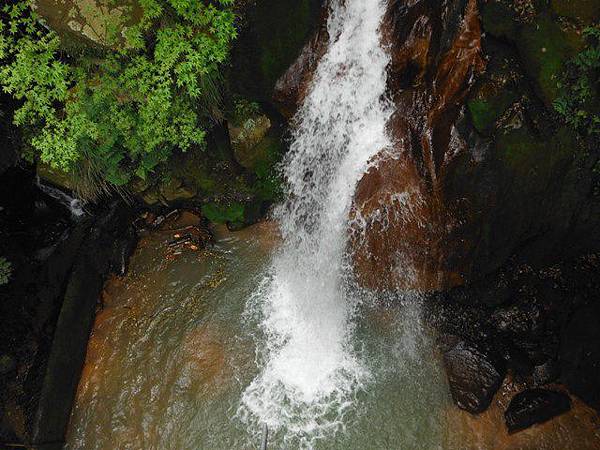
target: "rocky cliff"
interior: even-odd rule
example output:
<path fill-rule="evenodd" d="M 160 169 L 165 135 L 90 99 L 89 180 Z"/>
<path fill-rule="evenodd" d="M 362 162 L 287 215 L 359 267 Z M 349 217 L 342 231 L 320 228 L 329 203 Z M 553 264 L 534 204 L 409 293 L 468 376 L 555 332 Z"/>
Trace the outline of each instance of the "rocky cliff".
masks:
<path fill-rule="evenodd" d="M 391 148 L 382 149 L 358 186 L 351 216 L 353 224 L 351 233 L 356 272 L 362 284 L 375 289 L 398 288 L 428 291 L 441 290 L 473 281 L 500 268 L 514 254 L 530 262 L 543 263 L 600 248 L 598 180 L 598 137 L 578 133 L 559 118 L 552 104 L 562 92 L 558 82 L 566 64 L 585 46 L 581 30 L 598 19 L 598 2 L 589 1 L 567 7 L 565 1 L 541 2 L 449 0 L 412 2 L 391 1 L 383 32 L 391 53 L 391 63 L 388 69 L 388 95 L 397 110 L 387 126 L 394 143 Z M 306 46 L 298 59 L 277 83 L 275 97 L 288 115 L 302 99 L 313 69 L 329 37 L 322 26 Z"/>

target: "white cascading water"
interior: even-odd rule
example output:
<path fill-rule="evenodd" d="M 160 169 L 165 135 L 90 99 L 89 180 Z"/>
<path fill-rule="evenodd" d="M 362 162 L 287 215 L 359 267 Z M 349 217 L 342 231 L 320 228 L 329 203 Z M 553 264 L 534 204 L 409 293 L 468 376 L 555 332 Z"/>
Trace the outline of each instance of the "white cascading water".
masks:
<path fill-rule="evenodd" d="M 348 216 L 356 186 L 374 155 L 390 145 L 385 129 L 392 110 L 385 97 L 386 73 L 389 57 L 381 43 L 380 27 L 386 8 L 386 0 L 332 0 L 328 22 L 329 45 L 316 70 L 310 91 L 296 116 L 291 149 L 285 161 L 284 171 L 288 186 L 287 201 L 275 211 L 283 236 L 283 245 L 274 258 L 269 273 L 249 304 L 250 313 L 260 315 L 265 338 L 257 357 L 261 372 L 244 392 L 239 413 L 247 421 L 266 423 L 270 428 L 309 446 L 313 440 L 343 427 L 343 415 L 352 404 L 353 395 L 369 377 L 368 369 L 351 345 L 353 313 L 358 301 L 347 282 L 350 271 L 347 261 Z"/>

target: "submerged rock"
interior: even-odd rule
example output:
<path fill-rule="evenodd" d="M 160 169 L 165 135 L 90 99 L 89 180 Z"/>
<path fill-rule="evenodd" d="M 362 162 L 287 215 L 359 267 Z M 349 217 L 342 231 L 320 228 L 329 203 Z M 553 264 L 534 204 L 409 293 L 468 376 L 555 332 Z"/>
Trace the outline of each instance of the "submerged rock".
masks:
<path fill-rule="evenodd" d="M 510 434 L 527 428 L 535 424 L 544 422 L 553 418 L 570 410 L 571 406 L 570 398 L 565 393 L 542 389 L 530 389 L 517 394 L 511 401 L 505 413 L 506 424 Z"/>
<path fill-rule="evenodd" d="M 459 340 L 453 347 L 444 353 L 443 359 L 452 397 L 457 406 L 473 414 L 481 413 L 487 409 L 504 378 L 505 372 L 504 364 L 498 359 L 491 357 L 473 345 L 464 341 Z"/>

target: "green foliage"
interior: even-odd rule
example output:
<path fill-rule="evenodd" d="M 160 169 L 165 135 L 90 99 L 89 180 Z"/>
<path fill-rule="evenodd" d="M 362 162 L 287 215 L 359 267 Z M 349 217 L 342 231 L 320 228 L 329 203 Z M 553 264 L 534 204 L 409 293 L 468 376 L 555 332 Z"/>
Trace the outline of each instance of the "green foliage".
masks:
<path fill-rule="evenodd" d="M 203 146 L 209 120 L 219 114 L 219 65 L 227 59 L 231 42 L 236 36 L 232 8 L 233 0 L 139 0 L 143 13 L 137 23 L 125 29 L 120 44 L 118 32 L 112 32 L 111 46 L 81 55 L 63 55 L 59 35 L 45 28 L 31 6 L 30 0 L 22 0 L 3 7 L 0 26 L 0 82 L 4 90 L 23 102 L 14 117 L 14 124 L 28 127 L 32 132 L 31 145 L 34 155 L 53 167 L 70 172 L 91 185 L 123 186 L 131 180 L 133 174 L 144 179 L 169 157 L 175 148 L 185 151 L 195 146 Z M 114 26 L 122 29 L 122 21 Z M 95 196 L 92 188 L 87 196 Z"/>
<path fill-rule="evenodd" d="M 3 257 L 0 257 L 0 285 L 3 285 L 8 283 L 11 277 L 12 273 L 12 264 Z"/>
<path fill-rule="evenodd" d="M 244 205 L 237 202 L 227 203 L 223 204 L 219 203 L 209 203 L 202 206 L 202 212 L 205 217 L 212 222 L 221 224 L 228 223 L 239 223 L 244 222 L 245 210 Z"/>
<path fill-rule="evenodd" d="M 562 115 L 566 122 L 579 131 L 591 135 L 600 135 L 600 27 L 590 27 L 585 29 L 584 34 L 588 42 L 587 47 L 572 59 L 563 75 L 559 86 L 562 90 L 562 94 L 554 103 L 555 110 Z"/>
<path fill-rule="evenodd" d="M 257 102 L 253 102 L 248 100 L 244 98 L 239 97 L 234 100 L 234 107 L 233 116 L 234 120 L 240 123 L 247 119 L 260 114 L 261 111 L 260 106 Z"/>

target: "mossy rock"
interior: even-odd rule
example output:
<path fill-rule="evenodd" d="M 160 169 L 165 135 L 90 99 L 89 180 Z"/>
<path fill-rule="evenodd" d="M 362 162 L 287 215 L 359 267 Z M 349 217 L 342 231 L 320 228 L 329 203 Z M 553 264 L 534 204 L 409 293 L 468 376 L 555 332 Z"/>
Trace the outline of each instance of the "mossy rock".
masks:
<path fill-rule="evenodd" d="M 245 108 L 249 111 L 241 115 L 237 114 L 229 123 L 229 130 L 236 160 L 250 173 L 251 182 L 250 187 L 254 196 L 260 201 L 269 203 L 279 199 L 282 191 L 282 182 L 277 170 L 277 166 L 284 152 L 284 145 L 279 127 L 272 123 L 270 118 L 254 108 Z"/>
<path fill-rule="evenodd" d="M 476 98 L 469 101 L 467 105 L 469 110 L 474 127 L 482 134 L 489 134 L 493 129 L 496 122 L 502 115 L 518 98 L 518 94 L 511 90 L 505 90 L 489 98 Z"/>
<path fill-rule="evenodd" d="M 514 39 L 515 36 L 518 30 L 518 25 L 515 12 L 502 3 L 492 2 L 484 5 L 481 14 L 482 25 L 485 32 L 487 32 L 496 37 L 510 39 Z"/>
<path fill-rule="evenodd" d="M 264 140 L 271 127 L 271 120 L 265 115 L 257 115 L 247 118 L 240 123 L 230 122 L 229 127 L 230 135 L 235 157 L 242 167 L 252 171 L 258 162 L 264 157 L 261 152 L 258 144 Z"/>
<path fill-rule="evenodd" d="M 218 224 L 227 224 L 229 228 L 233 230 L 242 228 L 244 226 L 254 223 L 259 220 L 261 212 L 261 202 L 255 201 L 249 201 L 247 202 L 216 202 L 208 203 L 202 206 L 202 213 L 210 222 Z"/>
<path fill-rule="evenodd" d="M 42 163 L 38 163 L 36 167 L 36 173 L 39 178 L 52 184 L 55 186 L 69 190 L 73 190 L 75 185 L 74 181 L 71 176 L 71 175 L 63 171 L 54 168 L 47 164 Z"/>
<path fill-rule="evenodd" d="M 123 43 L 123 32 L 129 27 L 137 23 L 142 15 L 142 9 L 136 0 L 117 0 L 113 1 L 93 0 L 36 0 L 36 11 L 44 18 L 49 27 L 56 31 L 60 35 L 63 47 L 72 51 L 88 46 L 97 47 L 117 47 Z"/>
<path fill-rule="evenodd" d="M 263 101 L 270 101 L 273 88 L 279 77 L 283 74 L 296 58 L 317 24 L 321 4 L 320 0 L 263 0 L 248 9 L 245 19 L 246 24 L 232 50 L 232 63 L 229 81 L 234 91 L 240 94 Z"/>
<path fill-rule="evenodd" d="M 210 147 L 206 149 L 194 149 L 184 153 L 178 153 L 172 157 L 166 169 L 170 176 L 181 179 L 186 186 L 196 190 L 199 196 L 205 198 L 213 198 L 238 194 L 244 196 L 251 194 L 251 190 L 243 178 L 235 173 L 230 164 L 220 158 Z"/>
<path fill-rule="evenodd" d="M 543 193 L 552 182 L 554 174 L 566 163 L 572 160 L 578 148 L 574 133 L 570 129 L 562 128 L 549 140 L 544 140 L 524 127 L 501 135 L 497 139 L 496 146 L 497 156 L 503 167 L 511 173 L 515 180 L 517 187 L 522 190 L 522 195 L 529 195 L 533 193 Z"/>
<path fill-rule="evenodd" d="M 197 193 L 196 189 L 193 187 L 186 186 L 181 179 L 174 177 L 170 177 L 169 179 L 160 184 L 159 190 L 162 198 L 168 203 L 184 200 L 188 200 L 195 197 Z"/>
<path fill-rule="evenodd" d="M 151 188 L 141 193 L 141 197 L 146 204 L 151 206 L 154 205 L 158 204 L 160 200 L 160 194 L 158 190 L 158 188 Z"/>
<path fill-rule="evenodd" d="M 533 23 L 522 26 L 517 41 L 517 46 L 521 56 L 521 60 L 529 77 L 535 81 L 536 91 L 547 107 L 552 107 L 553 102 L 559 97 L 558 79 L 564 67 L 565 62 L 572 58 L 582 47 L 583 43 L 581 37 L 572 32 L 564 31 L 550 15 L 545 14 L 537 18 Z"/>
<path fill-rule="evenodd" d="M 581 21 L 586 24 L 590 24 L 599 20 L 600 20 L 600 0 L 552 0 L 551 5 L 553 11 L 558 15 Z"/>

